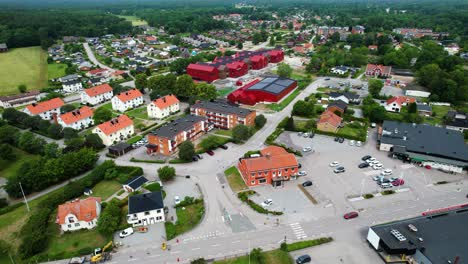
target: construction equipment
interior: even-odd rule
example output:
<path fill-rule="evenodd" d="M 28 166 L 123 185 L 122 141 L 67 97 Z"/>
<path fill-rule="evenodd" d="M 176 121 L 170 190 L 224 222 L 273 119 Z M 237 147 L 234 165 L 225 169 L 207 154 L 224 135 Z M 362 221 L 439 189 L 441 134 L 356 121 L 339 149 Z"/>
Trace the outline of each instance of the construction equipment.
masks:
<path fill-rule="evenodd" d="M 92 257 L 91 258 L 90 262 L 93 263 L 100 263 L 111 259 L 110 251 L 109 253 L 108 251 L 112 246 L 113 248 L 113 241 L 111 241 L 105 245 L 102 249 L 98 248 L 96 248 Z"/>

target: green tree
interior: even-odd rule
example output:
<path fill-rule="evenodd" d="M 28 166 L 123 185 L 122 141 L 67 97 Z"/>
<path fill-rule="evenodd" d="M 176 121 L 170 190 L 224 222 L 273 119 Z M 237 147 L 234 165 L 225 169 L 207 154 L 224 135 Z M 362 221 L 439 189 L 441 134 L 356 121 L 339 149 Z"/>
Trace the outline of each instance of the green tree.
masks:
<path fill-rule="evenodd" d="M 275 37 L 274 35 L 271 35 L 269 41 L 269 46 L 273 46 L 273 48 L 276 44 Z"/>
<path fill-rule="evenodd" d="M 178 152 L 179 158 L 179 159 L 187 161 L 191 161 L 195 153 L 195 149 L 193 144 L 191 141 L 187 140 L 180 144 L 179 149 L 179 154 Z"/>
<path fill-rule="evenodd" d="M 334 32 L 331 37 L 332 42 L 335 43 L 339 42 L 340 40 L 340 33 L 338 32 Z"/>
<path fill-rule="evenodd" d="M 287 25 L 289 30 L 292 30 L 293 28 L 293 23 L 291 22 L 290 21 Z"/>
<path fill-rule="evenodd" d="M 417 111 L 417 107 L 416 103 L 411 103 L 409 104 L 408 104 L 407 108 L 407 112 L 410 113 L 416 113 Z"/>
<path fill-rule="evenodd" d="M 63 137 L 62 130 L 62 126 L 58 124 L 51 124 L 47 130 L 47 134 L 52 138 L 55 139 L 59 139 Z"/>
<path fill-rule="evenodd" d="M 163 166 L 157 170 L 158 175 L 161 181 L 168 181 L 173 180 L 176 174 L 175 168 L 170 166 Z"/>
<path fill-rule="evenodd" d="M 295 126 L 294 119 L 291 115 L 287 120 L 285 127 L 285 130 L 291 131 L 295 131 Z"/>
<path fill-rule="evenodd" d="M 256 263 L 261 264 L 267 263 L 265 262 L 265 258 L 262 252 L 262 249 L 260 248 L 255 248 L 251 250 L 250 257 L 254 260 L 256 260 Z"/>
<path fill-rule="evenodd" d="M 257 32 L 258 33 L 254 33 L 254 35 L 252 37 L 252 43 L 255 45 L 260 44 L 258 43 L 262 42 L 262 38 L 260 34 Z"/>
<path fill-rule="evenodd" d="M 381 80 L 375 79 L 370 79 L 368 83 L 368 89 L 370 94 L 374 97 L 378 97 L 382 88 L 383 88 L 383 83 Z"/>
<path fill-rule="evenodd" d="M 98 108 L 95 111 L 93 116 L 94 124 L 100 124 L 104 122 L 108 121 L 112 119 L 112 111 L 102 106 Z"/>
<path fill-rule="evenodd" d="M 42 154 L 45 146 L 46 142 L 45 140 L 41 138 L 35 137 L 33 133 L 29 132 L 24 132 L 19 136 L 18 145 L 19 148 L 32 154 Z"/>
<path fill-rule="evenodd" d="M 267 120 L 263 114 L 259 114 L 261 115 L 256 116 L 254 122 L 255 122 L 255 126 L 257 129 L 261 129 L 266 124 Z"/>
<path fill-rule="evenodd" d="M 438 65 L 436 64 L 429 64 L 422 67 L 416 72 L 416 76 L 418 83 L 424 86 L 428 87 L 435 77 L 439 76 L 442 72 Z"/>
<path fill-rule="evenodd" d="M 79 137 L 78 132 L 78 131 L 74 129 L 69 127 L 65 127 L 63 130 L 63 136 L 65 140 L 66 140 Z"/>
<path fill-rule="evenodd" d="M 142 73 L 141 74 L 137 74 L 135 77 L 135 85 L 137 89 L 142 90 L 147 87 L 147 75 Z"/>
<path fill-rule="evenodd" d="M 6 144 L 0 144 L 0 159 L 7 160 L 14 160 L 16 159 L 16 155 L 14 154 L 13 149 L 10 145 Z"/>
<path fill-rule="evenodd" d="M 112 234 L 119 229 L 121 217 L 121 210 L 118 204 L 118 201 L 113 199 L 108 203 L 107 203 L 98 219 L 97 228 L 97 230 L 101 233 L 105 235 L 110 235 Z"/>
<path fill-rule="evenodd" d="M 24 84 L 20 84 L 19 86 L 18 84 L 18 89 L 20 93 L 25 93 L 27 90 L 27 86 Z"/>
<path fill-rule="evenodd" d="M 242 50 L 243 48 L 243 43 L 242 42 L 238 42 L 236 46 L 238 50 L 239 49 Z"/>
<path fill-rule="evenodd" d="M 208 83 L 200 82 L 202 83 L 198 83 L 195 87 L 196 95 L 195 93 L 196 98 L 203 100 L 208 100 L 215 99 L 217 96 L 217 91 L 215 86 L 211 84 L 206 84 Z"/>
<path fill-rule="evenodd" d="M 58 158 L 62 153 L 62 152 L 58 144 L 54 142 L 50 143 L 49 143 L 44 146 L 44 156 L 48 158 Z"/>
<path fill-rule="evenodd" d="M 17 146 L 19 137 L 19 133 L 20 134 L 18 129 L 8 125 L 3 125 L 5 126 L 0 126 L 0 143 L 5 143 L 9 144 L 13 146 Z"/>
<path fill-rule="evenodd" d="M 293 107 L 292 114 L 297 116 L 308 117 L 314 116 L 315 112 L 315 107 L 313 102 L 311 101 L 305 102 L 304 100 L 300 100 L 296 102 Z"/>
<path fill-rule="evenodd" d="M 284 63 L 279 63 L 277 67 L 277 72 L 278 76 L 282 77 L 283 78 L 290 78 L 293 70 L 292 69 L 288 64 Z"/>
<path fill-rule="evenodd" d="M 24 127 L 30 128 L 33 130 L 39 130 L 40 125 L 42 120 L 40 117 L 41 116 L 29 116 L 23 120 L 23 123 Z"/>
<path fill-rule="evenodd" d="M 177 78 L 175 85 L 174 93 L 178 96 L 184 97 L 188 97 L 192 95 L 195 85 L 191 76 L 187 74 L 184 74 Z"/>
<path fill-rule="evenodd" d="M 97 150 L 104 148 L 105 146 L 103 143 L 102 139 L 96 134 L 94 133 L 90 133 L 92 134 L 87 135 L 84 143 L 86 146 L 91 148 Z"/>
<path fill-rule="evenodd" d="M 200 142 L 200 146 L 203 150 L 208 151 L 206 150 L 211 150 L 216 148 L 220 145 L 219 141 L 219 137 L 211 135 L 205 138 Z"/>
<path fill-rule="evenodd" d="M 249 127 L 242 124 L 239 124 L 234 127 L 232 131 L 232 137 L 235 143 L 236 142 L 242 142 L 247 140 L 251 137 L 252 133 L 250 128 Z"/>
<path fill-rule="evenodd" d="M 73 105 L 71 104 L 67 104 L 63 106 L 60 109 L 60 111 L 62 114 L 65 113 L 75 110 L 77 108 Z"/>
<path fill-rule="evenodd" d="M 153 91 L 157 91 L 159 94 L 161 96 L 172 93 L 174 89 L 177 77 L 173 74 L 168 74 L 166 75 L 158 75 L 149 79 L 147 85 L 149 89 Z"/>

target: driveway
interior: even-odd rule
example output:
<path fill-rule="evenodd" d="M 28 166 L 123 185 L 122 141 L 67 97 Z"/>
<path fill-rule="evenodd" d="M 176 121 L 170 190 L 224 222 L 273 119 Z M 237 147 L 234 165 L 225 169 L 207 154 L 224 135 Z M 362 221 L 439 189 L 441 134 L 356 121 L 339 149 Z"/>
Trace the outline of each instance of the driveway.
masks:
<path fill-rule="evenodd" d="M 148 229 L 148 233 L 139 233 L 135 231 L 134 234 L 124 238 L 119 237 L 120 230 L 114 234 L 114 242 L 122 242 L 122 248 L 127 248 L 140 245 L 151 244 L 157 244 L 161 245 L 166 239 L 166 234 L 164 222 L 161 222 L 146 226 Z"/>

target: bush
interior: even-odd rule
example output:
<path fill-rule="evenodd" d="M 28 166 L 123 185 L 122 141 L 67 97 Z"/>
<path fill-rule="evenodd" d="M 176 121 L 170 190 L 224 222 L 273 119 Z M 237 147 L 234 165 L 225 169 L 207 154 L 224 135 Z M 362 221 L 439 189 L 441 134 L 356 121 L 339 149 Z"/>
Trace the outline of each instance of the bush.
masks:
<path fill-rule="evenodd" d="M 175 176 L 176 172 L 174 167 L 167 166 L 163 166 L 165 167 L 162 167 L 157 170 L 159 178 L 163 181 L 167 181 L 172 180 Z"/>
<path fill-rule="evenodd" d="M 257 129 L 261 129 L 266 124 L 267 120 L 263 114 L 256 116 L 255 119 L 255 126 Z"/>
<path fill-rule="evenodd" d="M 319 245 L 327 243 L 332 241 L 333 239 L 330 237 L 322 237 L 317 239 L 311 240 L 301 241 L 290 244 L 287 244 L 287 248 L 286 251 L 289 252 L 298 250 L 302 249 Z"/>
<path fill-rule="evenodd" d="M 205 259 L 203 258 L 198 258 L 200 259 L 196 259 L 190 262 L 190 264 L 205 264 L 207 263 Z"/>
<path fill-rule="evenodd" d="M 384 195 L 390 195 L 395 193 L 395 191 L 393 190 L 384 190 L 386 191 L 382 191 L 381 194 Z"/>
<path fill-rule="evenodd" d="M 187 140 L 180 144 L 179 149 L 179 154 L 178 152 L 179 158 L 180 160 L 187 161 L 192 161 L 192 159 L 195 153 L 195 149 L 193 144 L 191 141 Z"/>
<path fill-rule="evenodd" d="M 165 222 L 166 235 L 166 239 L 169 240 L 173 239 L 176 235 L 176 230 L 175 225 L 171 222 L 167 221 L 169 222 Z"/>
<path fill-rule="evenodd" d="M 163 160 L 144 160 L 136 159 L 133 157 L 129 160 L 132 162 L 150 163 L 164 164 L 167 161 Z"/>
<path fill-rule="evenodd" d="M 152 183 L 145 186 L 144 188 L 152 192 L 159 191 L 161 191 L 161 187 L 159 183 L 157 182 L 153 183 Z"/>
<path fill-rule="evenodd" d="M 256 192 L 252 190 L 247 190 L 249 191 L 239 192 L 238 194 L 238 198 L 242 201 L 248 204 L 251 208 L 259 213 L 266 214 L 278 215 L 282 215 L 284 213 L 277 211 L 271 211 L 266 209 L 255 203 L 255 202 L 248 198 L 251 195 L 255 194 Z"/>
<path fill-rule="evenodd" d="M 370 199 L 374 197 L 374 195 L 369 193 L 367 195 L 366 193 L 363 197 L 366 199 Z"/>
<path fill-rule="evenodd" d="M 170 159 L 168 163 L 171 164 L 181 164 L 188 163 L 192 162 L 192 160 L 188 160 L 176 159 L 172 159 L 171 161 Z"/>

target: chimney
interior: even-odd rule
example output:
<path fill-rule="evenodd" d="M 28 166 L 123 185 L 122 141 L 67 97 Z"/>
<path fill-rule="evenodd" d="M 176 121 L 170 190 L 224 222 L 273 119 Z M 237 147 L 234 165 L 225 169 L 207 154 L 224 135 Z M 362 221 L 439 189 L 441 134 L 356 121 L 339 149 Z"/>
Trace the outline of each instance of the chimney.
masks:
<path fill-rule="evenodd" d="M 272 158 L 271 157 L 271 154 L 270 153 L 266 153 L 265 157 L 268 159 Z"/>

